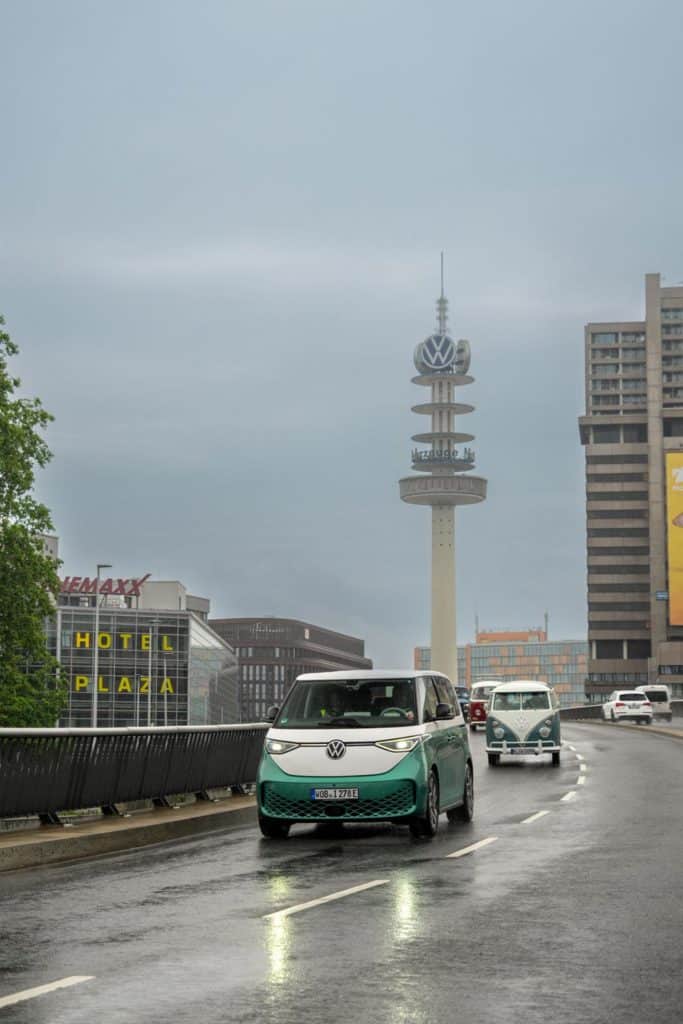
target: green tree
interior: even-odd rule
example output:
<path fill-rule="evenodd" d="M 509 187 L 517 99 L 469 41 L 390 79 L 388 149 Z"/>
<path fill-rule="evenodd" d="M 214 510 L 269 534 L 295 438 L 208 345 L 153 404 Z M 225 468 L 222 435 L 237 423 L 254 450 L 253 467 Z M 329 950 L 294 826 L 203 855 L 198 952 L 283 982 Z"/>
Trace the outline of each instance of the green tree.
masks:
<path fill-rule="evenodd" d="M 40 535 L 53 530 L 49 509 L 36 500 L 33 493 L 36 467 L 44 467 L 52 456 L 41 434 L 53 418 L 37 398 L 29 399 L 16 396 L 21 381 L 8 371 L 8 360 L 19 350 L 3 329 L 4 318 L 0 315 L 0 727 L 35 727 L 52 726 L 65 706 L 65 685 L 56 659 L 49 654 L 46 644 L 45 619 L 54 613 L 54 601 L 59 589 L 56 560 L 47 553 Z"/>

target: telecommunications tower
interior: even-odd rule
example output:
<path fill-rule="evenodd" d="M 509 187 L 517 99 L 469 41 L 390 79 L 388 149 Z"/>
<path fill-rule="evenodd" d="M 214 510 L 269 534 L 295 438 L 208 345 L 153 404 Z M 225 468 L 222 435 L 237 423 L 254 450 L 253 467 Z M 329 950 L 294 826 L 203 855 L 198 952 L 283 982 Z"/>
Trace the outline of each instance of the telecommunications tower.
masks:
<path fill-rule="evenodd" d="M 431 649 L 431 668 L 447 675 L 454 683 L 457 679 L 457 656 L 455 590 L 455 506 L 477 504 L 486 498 L 487 480 L 481 477 L 469 475 L 475 464 L 475 452 L 467 445 L 474 440 L 474 435 L 456 431 L 455 417 L 473 412 L 474 406 L 455 401 L 455 389 L 472 383 L 473 379 L 468 373 L 470 362 L 470 344 L 464 338 L 456 343 L 447 332 L 448 302 L 444 294 L 442 253 L 441 258 L 441 294 L 437 302 L 437 330 L 415 348 L 414 362 L 419 374 L 412 379 L 415 384 L 430 388 L 430 400 L 412 407 L 413 412 L 431 417 L 431 430 L 413 435 L 412 441 L 430 447 L 413 449 L 412 468 L 422 475 L 405 477 L 399 481 L 401 499 L 412 504 L 432 506 Z"/>

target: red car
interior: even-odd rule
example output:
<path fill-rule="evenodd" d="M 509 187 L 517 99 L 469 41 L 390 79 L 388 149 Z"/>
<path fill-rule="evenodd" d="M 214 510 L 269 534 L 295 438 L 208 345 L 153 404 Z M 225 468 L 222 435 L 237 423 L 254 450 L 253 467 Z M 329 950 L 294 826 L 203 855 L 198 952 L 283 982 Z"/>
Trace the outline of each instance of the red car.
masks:
<path fill-rule="evenodd" d="M 478 725 L 485 726 L 487 718 L 487 707 L 490 695 L 495 687 L 499 685 L 499 681 L 481 681 L 472 685 L 470 693 L 469 718 L 470 731 L 475 732 Z"/>

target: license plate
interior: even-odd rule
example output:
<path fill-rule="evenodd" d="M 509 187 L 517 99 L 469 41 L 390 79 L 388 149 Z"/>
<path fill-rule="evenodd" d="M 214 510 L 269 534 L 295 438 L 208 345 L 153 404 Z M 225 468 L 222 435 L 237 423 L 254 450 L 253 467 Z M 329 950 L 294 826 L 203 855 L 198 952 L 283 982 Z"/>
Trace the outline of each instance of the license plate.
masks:
<path fill-rule="evenodd" d="M 331 801 L 354 800 L 359 800 L 359 792 L 358 788 L 333 788 L 329 789 L 315 788 L 311 790 L 311 800 Z"/>
<path fill-rule="evenodd" d="M 533 754 L 533 749 L 517 748 L 511 748 L 510 752 L 513 754 L 522 755 Z"/>
<path fill-rule="evenodd" d="M 628 705 L 629 709 L 638 709 L 640 708 L 640 704 L 638 703 L 629 703 Z"/>

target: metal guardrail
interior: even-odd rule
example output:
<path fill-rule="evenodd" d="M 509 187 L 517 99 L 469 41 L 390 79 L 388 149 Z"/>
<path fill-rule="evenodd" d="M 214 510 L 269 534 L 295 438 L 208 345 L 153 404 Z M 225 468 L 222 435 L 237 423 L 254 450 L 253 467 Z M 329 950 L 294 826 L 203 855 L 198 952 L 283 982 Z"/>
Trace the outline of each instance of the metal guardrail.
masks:
<path fill-rule="evenodd" d="M 205 794 L 208 789 L 236 786 L 254 781 L 268 724 L 155 728 L 102 729 L 0 729 L 0 817 L 37 814 L 45 821 L 56 820 L 57 812 L 95 807 L 113 812 L 116 804 L 144 800 L 166 803 L 168 796 L 189 793 Z"/>
<path fill-rule="evenodd" d="M 577 705 L 561 708 L 560 713 L 561 720 L 570 720 L 570 721 L 602 719 L 602 704 L 593 704 L 591 705 Z M 672 715 L 674 718 L 683 717 L 683 699 L 673 699 L 671 702 Z"/>

